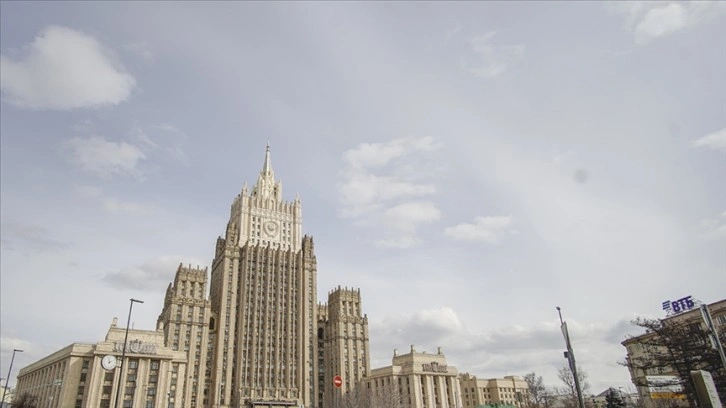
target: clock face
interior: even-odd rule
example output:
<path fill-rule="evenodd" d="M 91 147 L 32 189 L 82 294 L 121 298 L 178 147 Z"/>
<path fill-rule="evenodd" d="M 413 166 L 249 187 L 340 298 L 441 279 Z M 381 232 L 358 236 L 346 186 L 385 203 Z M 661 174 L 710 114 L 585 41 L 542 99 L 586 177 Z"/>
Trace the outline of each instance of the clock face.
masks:
<path fill-rule="evenodd" d="M 264 230 L 267 235 L 273 236 L 277 234 L 278 228 L 278 224 L 274 221 L 266 221 L 264 224 Z"/>
<path fill-rule="evenodd" d="M 102 367 L 107 370 L 111 370 L 115 368 L 117 363 L 117 360 L 115 356 L 111 355 L 107 355 L 102 358 L 101 363 Z"/>

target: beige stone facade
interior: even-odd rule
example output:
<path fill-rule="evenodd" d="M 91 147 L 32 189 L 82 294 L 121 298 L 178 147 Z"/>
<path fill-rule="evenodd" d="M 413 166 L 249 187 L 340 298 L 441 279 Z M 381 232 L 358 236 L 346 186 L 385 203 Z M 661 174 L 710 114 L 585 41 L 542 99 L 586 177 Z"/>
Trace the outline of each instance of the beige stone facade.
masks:
<path fill-rule="evenodd" d="M 447 364 L 445 357 L 440 348 L 437 353 L 417 352 L 413 345 L 409 354 L 399 355 L 395 350 L 391 366 L 373 369 L 368 377 L 362 380 L 363 395 L 370 400 L 370 406 L 381 407 L 428 408 L 454 408 L 461 407 L 461 392 L 457 369 Z"/>
<path fill-rule="evenodd" d="M 274 178 L 268 145 L 256 185 L 250 190 L 246 185 L 233 201 L 224 236 L 217 239 L 207 297 L 208 269 L 180 265 L 165 294 L 164 305 L 157 321 L 158 331 L 130 330 L 130 339 L 155 352 L 131 353 L 127 369 L 106 372 L 98 365 L 105 354 L 121 354 L 113 349 L 125 330 L 112 326 L 106 341 L 95 345 L 74 344 L 23 369 L 21 385 L 42 395 L 41 406 L 86 407 L 111 407 L 116 394 L 114 375 L 123 375 L 122 406 L 145 407 L 162 407 L 160 392 L 165 394 L 170 408 L 291 407 L 332 408 L 331 377 L 327 383 L 323 379 L 339 372 L 345 379 L 345 391 L 351 390 L 369 372 L 368 321 L 362 311 L 360 291 L 339 289 L 329 293 L 329 305 L 317 303 L 317 264 L 312 237 L 302 235 L 302 210 L 299 196 L 290 202 L 282 200 L 282 184 Z M 64 387 L 53 386 L 60 377 Z"/>
<path fill-rule="evenodd" d="M 39 407 L 58 408 L 113 407 L 118 390 L 118 375 L 122 378 L 118 407 L 164 408 L 168 406 L 169 401 L 183 401 L 183 381 L 186 376 L 186 353 L 165 347 L 163 331 L 129 330 L 125 361 L 121 362 L 125 328 L 116 327 L 115 318 L 105 340 L 94 344 L 74 343 L 20 370 L 16 391 L 16 397 L 26 393 L 37 397 Z M 114 356 L 117 360 L 117 366 L 110 370 L 102 368 L 101 361 L 105 356 Z"/>
<path fill-rule="evenodd" d="M 187 356 L 188 372 L 188 380 L 183 383 L 182 398 L 185 402 L 184 407 L 199 408 L 209 406 L 210 392 L 211 354 L 207 351 L 213 346 L 215 331 L 210 329 L 211 317 L 211 306 L 206 297 L 207 289 L 207 269 L 196 267 L 179 265 L 173 284 L 169 285 L 166 292 L 163 309 L 158 319 L 158 325 L 163 328 L 165 344 L 175 351 L 183 351 Z"/>
<path fill-rule="evenodd" d="M 502 378 L 479 379 L 475 376 L 468 373 L 464 373 L 459 376 L 462 392 L 463 408 L 474 408 L 480 405 L 495 404 L 506 404 L 518 407 L 525 407 L 529 398 L 529 390 L 527 382 L 521 377 L 515 376 L 506 376 Z"/>
<path fill-rule="evenodd" d="M 660 367 L 656 369 L 643 370 L 636 367 L 640 362 L 648 360 L 650 355 L 659 351 L 644 343 L 656 335 L 655 333 L 647 333 L 627 340 L 621 343 L 626 348 L 627 354 L 626 360 L 630 373 L 632 382 L 636 387 L 640 399 L 645 407 L 668 405 L 668 404 L 688 406 L 688 402 L 682 396 L 659 392 L 652 392 L 648 385 L 648 379 L 654 380 L 659 376 L 671 377 L 677 376 L 677 372 L 671 367 Z M 726 330 L 726 299 L 708 305 L 714 325 L 721 334 Z M 664 319 L 698 325 L 702 329 L 706 328 L 700 311 L 697 306 L 690 310 Z"/>
<path fill-rule="evenodd" d="M 318 310 L 318 364 L 320 368 L 318 378 L 318 408 L 339 406 L 337 399 L 342 398 L 359 386 L 361 380 L 370 374 L 370 362 L 368 328 L 368 317 L 362 313 L 362 304 L 360 290 L 356 290 L 339 287 L 329 293 L 327 304 L 320 304 Z M 341 376 L 341 388 L 334 387 L 333 381 L 336 376 Z"/>

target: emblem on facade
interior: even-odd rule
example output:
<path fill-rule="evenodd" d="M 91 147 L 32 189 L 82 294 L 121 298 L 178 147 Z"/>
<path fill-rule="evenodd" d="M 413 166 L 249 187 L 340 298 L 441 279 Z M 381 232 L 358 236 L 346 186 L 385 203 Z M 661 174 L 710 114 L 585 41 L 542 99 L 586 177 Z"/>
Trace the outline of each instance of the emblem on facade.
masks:
<path fill-rule="evenodd" d="M 431 372 L 446 373 L 448 372 L 447 365 L 442 365 L 437 362 L 434 361 L 430 363 L 426 363 L 422 364 L 422 370 L 424 371 Z"/>
<path fill-rule="evenodd" d="M 127 344 L 126 350 L 132 353 L 141 354 L 156 354 L 156 344 L 150 343 L 145 343 L 137 339 L 129 342 Z M 114 345 L 114 351 L 119 352 L 123 352 L 123 342 L 116 342 Z"/>

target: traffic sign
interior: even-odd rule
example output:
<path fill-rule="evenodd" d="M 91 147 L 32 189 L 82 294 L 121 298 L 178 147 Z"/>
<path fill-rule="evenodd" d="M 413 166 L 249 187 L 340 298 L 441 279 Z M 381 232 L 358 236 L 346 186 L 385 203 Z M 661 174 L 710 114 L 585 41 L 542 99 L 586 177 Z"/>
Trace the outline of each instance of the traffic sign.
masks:
<path fill-rule="evenodd" d="M 341 388 L 343 383 L 341 376 L 337 375 L 336 375 L 333 380 L 333 383 L 336 388 Z"/>

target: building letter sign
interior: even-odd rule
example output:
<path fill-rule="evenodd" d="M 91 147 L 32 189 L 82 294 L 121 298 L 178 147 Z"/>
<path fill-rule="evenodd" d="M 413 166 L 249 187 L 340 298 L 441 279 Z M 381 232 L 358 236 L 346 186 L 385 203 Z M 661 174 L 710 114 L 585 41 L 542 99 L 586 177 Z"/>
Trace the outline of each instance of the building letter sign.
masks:
<path fill-rule="evenodd" d="M 664 301 L 662 304 L 662 309 L 670 313 L 677 314 L 689 310 L 695 306 L 692 296 L 687 296 L 682 298 L 675 301 Z"/>
<path fill-rule="evenodd" d="M 422 371 L 435 372 L 442 373 L 446 373 L 448 372 L 447 367 L 447 365 L 440 365 L 437 361 L 436 363 L 435 361 L 427 364 L 426 363 L 422 364 Z"/>
<path fill-rule="evenodd" d="M 127 343 L 126 350 L 132 353 L 143 354 L 156 354 L 156 344 L 148 343 L 144 343 L 139 340 L 134 340 Z M 119 352 L 123 352 L 123 342 L 116 342 L 114 345 L 114 351 Z"/>

